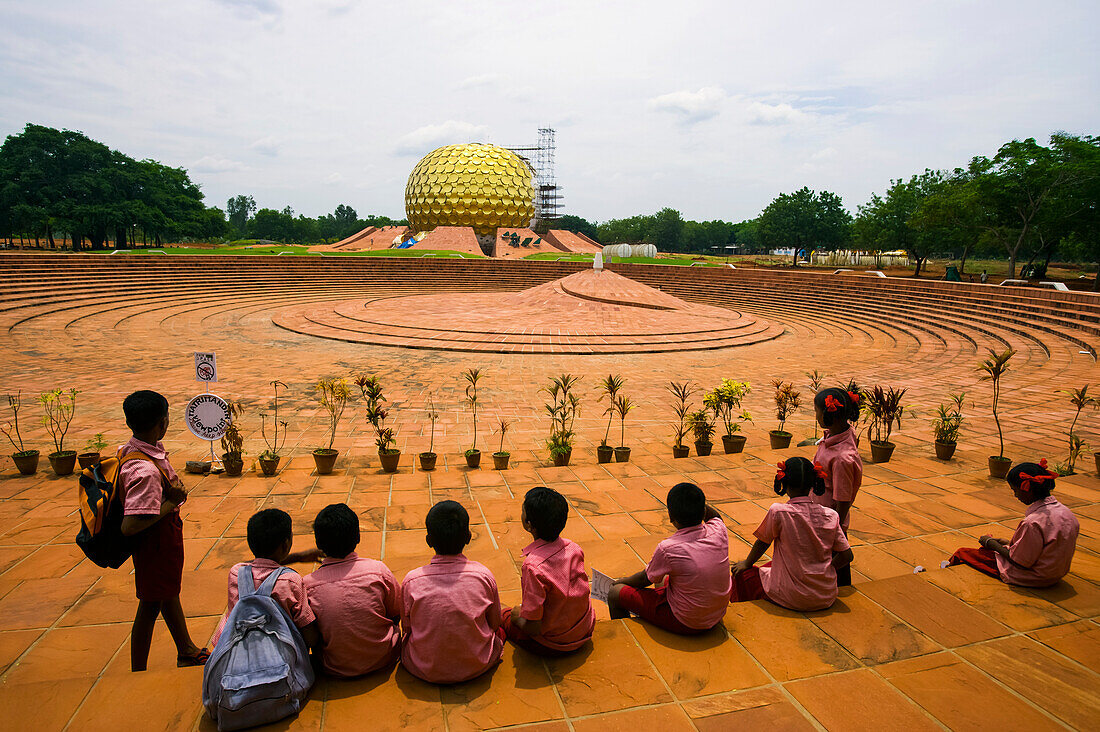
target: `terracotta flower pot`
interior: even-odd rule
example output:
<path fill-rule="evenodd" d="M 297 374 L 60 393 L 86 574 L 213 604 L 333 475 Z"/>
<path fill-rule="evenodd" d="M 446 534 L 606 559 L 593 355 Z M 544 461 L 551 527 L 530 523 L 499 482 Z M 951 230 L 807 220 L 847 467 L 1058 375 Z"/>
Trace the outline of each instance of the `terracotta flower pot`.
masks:
<path fill-rule="evenodd" d="M 793 435 L 788 432 L 775 430 L 771 430 L 769 434 L 770 445 L 772 449 L 785 449 L 789 447 Z"/>
<path fill-rule="evenodd" d="M 479 468 L 481 459 L 481 452 L 477 450 L 474 450 L 465 452 L 465 457 L 468 468 L 473 469 Z"/>
<path fill-rule="evenodd" d="M 494 469 L 499 470 L 507 470 L 509 465 L 510 453 L 506 452 L 497 452 L 493 454 Z"/>
<path fill-rule="evenodd" d="M 73 474 L 78 454 L 74 451 L 63 451 L 59 452 L 51 453 L 48 458 L 54 471 L 57 476 L 67 476 Z"/>
<path fill-rule="evenodd" d="M 599 445 L 597 448 L 597 459 L 599 464 L 603 464 L 610 463 L 614 454 L 614 447 L 607 445 Z"/>
<path fill-rule="evenodd" d="M 872 463 L 884 463 L 889 461 L 896 446 L 894 443 L 886 442 L 880 442 L 872 441 L 870 446 L 872 459 Z"/>
<path fill-rule="evenodd" d="M 1010 459 L 998 456 L 990 456 L 988 459 L 988 466 L 990 477 L 998 479 L 1004 479 L 1011 468 L 1012 463 Z"/>
<path fill-rule="evenodd" d="M 552 454 L 552 461 L 554 466 L 568 466 L 571 456 L 571 449 L 563 453 Z"/>
<path fill-rule="evenodd" d="M 21 475 L 34 475 L 37 471 L 40 455 L 39 451 L 35 450 L 30 450 L 21 452 L 13 453 L 12 457 L 17 469 Z"/>
<path fill-rule="evenodd" d="M 690 453 L 690 448 L 685 445 L 674 445 L 672 448 L 674 458 L 686 458 Z"/>
<path fill-rule="evenodd" d="M 226 453 L 222 455 L 222 461 L 226 476 L 231 477 L 237 477 L 241 476 L 243 472 L 244 462 L 242 458 L 239 454 L 230 455 Z"/>
<path fill-rule="evenodd" d="M 332 472 L 339 454 L 338 450 L 330 449 L 317 449 L 312 452 L 315 461 L 316 471 L 318 475 L 326 475 Z"/>
<path fill-rule="evenodd" d="M 380 452 L 379 456 L 383 470 L 387 473 L 393 473 L 397 472 L 401 454 L 399 450 L 392 450 L 394 451 Z"/>
<path fill-rule="evenodd" d="M 696 450 L 697 456 L 706 456 L 710 455 L 713 447 L 713 443 L 708 441 L 707 442 L 695 441 L 694 443 Z"/>
<path fill-rule="evenodd" d="M 77 455 L 78 464 L 81 470 L 87 469 L 100 460 L 100 452 L 89 452 L 87 453 L 81 453 Z"/>
<path fill-rule="evenodd" d="M 958 444 L 954 442 L 945 442 L 938 441 L 934 442 L 936 457 L 941 460 L 950 460 L 955 452 Z"/>
<path fill-rule="evenodd" d="M 723 446 L 725 454 L 733 454 L 742 452 L 747 441 L 747 437 L 739 434 L 728 434 L 722 436 L 723 442 Z"/>
<path fill-rule="evenodd" d="M 614 454 L 615 462 L 621 463 L 629 461 L 631 451 L 630 447 L 619 446 L 614 448 Z"/>
<path fill-rule="evenodd" d="M 1094 453 L 1094 458 L 1096 470 L 1097 474 L 1100 475 L 1100 451 Z"/>
<path fill-rule="evenodd" d="M 261 469 L 262 474 L 265 476 L 273 476 L 277 473 L 281 460 L 281 456 L 269 457 L 260 456 L 258 459 Z"/>
<path fill-rule="evenodd" d="M 433 452 L 423 452 L 418 455 L 420 466 L 422 471 L 431 471 L 435 469 L 437 460 L 437 454 Z"/>

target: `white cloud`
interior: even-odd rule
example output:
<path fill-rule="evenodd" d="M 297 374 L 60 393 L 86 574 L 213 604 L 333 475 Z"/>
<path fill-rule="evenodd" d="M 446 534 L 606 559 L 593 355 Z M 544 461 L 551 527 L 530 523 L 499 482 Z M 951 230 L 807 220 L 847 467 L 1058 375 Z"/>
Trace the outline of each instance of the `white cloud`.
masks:
<path fill-rule="evenodd" d="M 758 101 L 751 101 L 744 107 L 749 124 L 762 125 L 782 125 L 795 123 L 805 120 L 809 115 L 787 103 L 769 104 Z"/>
<path fill-rule="evenodd" d="M 328 185 L 334 185 L 340 183 L 342 183 L 344 179 L 343 175 L 338 172 L 334 172 L 324 178 L 324 183 Z"/>
<path fill-rule="evenodd" d="M 217 0 L 217 2 L 224 5 L 245 16 L 256 14 L 271 16 L 278 15 L 282 9 L 278 0 Z"/>
<path fill-rule="evenodd" d="M 465 78 L 456 84 L 455 88 L 460 90 L 490 87 L 495 87 L 499 86 L 506 81 L 507 77 L 498 73 L 486 73 Z"/>
<path fill-rule="evenodd" d="M 704 87 L 695 92 L 681 91 L 660 95 L 649 100 L 647 106 L 652 110 L 671 113 L 680 117 L 685 124 L 692 124 L 712 118 L 719 114 L 726 95 L 723 90 L 713 87 Z"/>
<path fill-rule="evenodd" d="M 231 160 L 218 155 L 207 155 L 195 161 L 189 166 L 189 170 L 193 172 L 207 174 L 218 174 L 222 173 L 246 170 L 246 166 L 240 162 Z"/>
<path fill-rule="evenodd" d="M 400 137 L 395 147 L 395 152 L 400 155 L 408 156 L 419 155 L 444 145 L 480 141 L 484 141 L 489 133 L 486 125 L 477 125 L 462 121 L 448 120 L 440 124 L 420 127 Z"/>
<path fill-rule="evenodd" d="M 274 135 L 270 135 L 261 139 L 255 141 L 250 145 L 250 149 L 262 155 L 273 157 L 278 155 L 280 146 L 280 141 Z"/>

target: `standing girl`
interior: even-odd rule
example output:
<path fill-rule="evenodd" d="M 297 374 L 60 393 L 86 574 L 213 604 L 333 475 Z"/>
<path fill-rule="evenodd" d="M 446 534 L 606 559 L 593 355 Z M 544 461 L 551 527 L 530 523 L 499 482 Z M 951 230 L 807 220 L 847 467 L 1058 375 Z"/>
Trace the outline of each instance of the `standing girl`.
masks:
<path fill-rule="evenodd" d="M 860 399 L 857 393 L 838 388 L 828 388 L 816 394 L 814 404 L 818 424 L 824 429 L 825 435 L 819 444 L 813 461 L 824 469 L 825 490 L 823 495 L 813 496 L 812 500 L 835 510 L 838 514 L 843 532 L 847 535 L 850 519 L 849 512 L 862 482 L 863 466 L 858 449 L 858 438 L 851 424 L 858 421 L 860 412 Z M 849 564 L 837 570 L 837 585 L 846 586 L 851 585 L 851 572 Z"/>

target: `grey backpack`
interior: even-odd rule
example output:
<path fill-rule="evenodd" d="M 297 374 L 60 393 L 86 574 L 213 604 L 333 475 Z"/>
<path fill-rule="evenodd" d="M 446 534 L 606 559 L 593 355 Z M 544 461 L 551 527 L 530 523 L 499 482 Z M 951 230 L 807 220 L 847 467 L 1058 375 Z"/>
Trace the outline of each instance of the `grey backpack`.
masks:
<path fill-rule="evenodd" d="M 314 681 L 314 673 L 309 660 L 308 648 L 301 634 L 284 609 L 270 594 L 281 573 L 292 571 L 285 567 L 272 571 L 259 588 L 255 588 L 251 566 L 244 565 L 238 573 L 239 600 L 229 615 L 218 643 L 205 666 L 203 681 L 203 704 L 220 731 L 235 730 L 276 721 L 298 713 Z"/>

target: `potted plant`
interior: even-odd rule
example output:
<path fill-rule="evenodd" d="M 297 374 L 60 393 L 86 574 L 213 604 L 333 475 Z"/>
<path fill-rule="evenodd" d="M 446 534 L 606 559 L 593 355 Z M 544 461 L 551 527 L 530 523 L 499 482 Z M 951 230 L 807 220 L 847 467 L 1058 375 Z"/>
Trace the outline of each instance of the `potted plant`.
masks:
<path fill-rule="evenodd" d="M 1088 384 L 1078 389 L 1066 390 L 1062 392 L 1070 397 L 1070 402 L 1076 409 L 1068 434 L 1069 456 L 1064 471 L 1057 471 L 1062 474 L 1070 475 L 1074 474 L 1076 461 L 1086 446 L 1075 430 L 1076 425 L 1082 410 L 1089 406 L 1096 408 L 1100 407 L 1100 400 L 1088 395 Z"/>
<path fill-rule="evenodd" d="M 540 389 L 551 397 L 545 407 L 551 420 L 550 434 L 546 444 L 554 466 L 564 466 L 569 464 L 575 433 L 573 427 L 579 411 L 580 398 L 573 391 L 581 379 L 570 374 L 562 374 L 551 379 L 550 385 Z"/>
<path fill-rule="evenodd" d="M 983 372 L 982 381 L 991 381 L 992 391 L 992 411 L 998 432 L 999 444 L 999 454 L 988 458 L 988 465 L 990 476 L 999 479 L 1004 479 L 1011 467 L 1011 460 L 1004 456 L 1003 432 L 999 420 L 998 410 L 1001 387 L 1001 379 L 1008 369 L 1009 360 L 1017 353 L 1014 349 L 1010 348 L 999 354 L 989 347 L 989 357 L 978 365 L 978 370 Z"/>
<path fill-rule="evenodd" d="M 483 375 L 480 368 L 471 368 L 461 374 L 467 383 L 465 390 L 465 403 L 471 411 L 473 423 L 473 443 L 471 448 L 464 453 L 468 468 L 472 469 L 479 468 L 481 456 L 480 451 L 476 448 L 477 430 L 478 384 Z"/>
<path fill-rule="evenodd" d="M 331 474 L 339 453 L 333 448 L 336 430 L 346 406 L 347 401 L 350 395 L 347 383 L 344 378 L 322 378 L 317 383 L 314 388 L 322 407 L 326 410 L 328 417 L 329 440 L 327 448 L 318 448 L 313 451 L 317 475 Z"/>
<path fill-rule="evenodd" d="M 286 384 L 278 380 L 270 381 L 274 391 L 273 416 L 273 436 L 270 440 L 266 433 L 266 414 L 261 414 L 261 431 L 267 449 L 258 456 L 259 461 L 263 475 L 271 476 L 276 474 L 281 460 L 280 450 L 286 439 L 287 422 L 278 420 L 278 396 L 280 387 L 287 389 Z M 281 431 L 282 440 L 279 439 Z"/>
<path fill-rule="evenodd" d="M 888 462 L 896 446 L 889 439 L 895 423 L 900 427 L 904 408 L 900 401 L 908 389 L 885 388 L 877 385 L 866 391 L 864 397 L 869 417 L 868 435 L 871 446 L 872 463 Z"/>
<path fill-rule="evenodd" d="M 512 422 L 503 418 L 499 418 L 497 425 L 497 430 L 500 435 L 500 446 L 499 450 L 493 453 L 494 468 L 497 470 L 507 470 L 509 465 L 510 453 L 504 450 L 504 438 Z"/>
<path fill-rule="evenodd" d="M 239 477 L 243 472 L 243 438 L 237 423 L 239 418 L 243 413 L 243 407 L 239 401 L 232 401 L 227 402 L 230 416 L 230 420 L 221 439 L 222 461 L 226 476 Z"/>
<path fill-rule="evenodd" d="M 710 455 L 712 448 L 712 438 L 716 430 L 715 422 L 711 411 L 705 407 L 687 414 L 687 424 L 693 435 L 697 455 L 702 456 Z"/>
<path fill-rule="evenodd" d="M 958 438 L 964 418 L 961 411 L 965 393 L 951 394 L 954 406 L 948 406 L 943 403 L 939 404 L 936 416 L 933 420 L 932 424 L 935 440 L 936 457 L 941 460 L 950 460 L 956 450 Z"/>
<path fill-rule="evenodd" d="M 76 398 L 79 392 L 71 387 L 67 393 L 58 388 L 51 391 L 39 393 L 38 400 L 44 410 L 43 423 L 52 439 L 56 451 L 47 456 L 56 475 L 65 476 L 72 474 L 76 463 L 77 451 L 64 449 L 64 440 L 74 415 Z"/>
<path fill-rule="evenodd" d="M 722 436 L 724 452 L 730 454 L 742 452 L 747 439 L 744 434 L 739 434 L 742 422 L 751 422 L 752 418 L 749 412 L 741 409 L 741 403 L 744 397 L 752 390 L 749 382 L 740 382 L 728 379 L 724 379 L 714 391 L 712 401 L 715 405 L 716 414 L 721 419 L 726 433 Z"/>
<path fill-rule="evenodd" d="M 16 451 L 12 455 L 12 459 L 21 475 L 32 475 L 36 473 L 40 455 L 39 450 L 26 450 L 19 430 L 18 413 L 21 406 L 21 393 L 17 392 L 15 396 L 7 395 L 8 404 L 13 413 L 13 421 L 0 426 L 0 431 L 9 439 Z"/>
<path fill-rule="evenodd" d="M 608 441 L 610 428 L 615 414 L 615 408 L 616 398 L 624 383 L 621 375 L 610 374 L 600 381 L 599 388 L 601 395 L 598 400 L 602 403 L 606 398 L 609 404 L 603 413 L 608 416 L 608 422 L 605 431 L 605 435 L 597 449 L 597 457 L 599 465 L 611 462 L 614 452 Z"/>
<path fill-rule="evenodd" d="M 638 405 L 625 395 L 618 395 L 614 402 L 614 406 L 615 414 L 620 418 L 621 426 L 620 446 L 614 448 L 614 457 L 616 462 L 629 462 L 631 449 L 625 445 L 625 421 L 627 414 Z"/>
<path fill-rule="evenodd" d="M 811 372 L 806 372 L 805 375 L 809 380 L 809 387 L 812 398 L 820 391 L 823 385 L 826 374 L 815 369 Z M 818 442 L 818 424 L 816 419 L 812 420 L 814 432 L 812 438 L 808 438 L 797 444 L 800 446 L 805 446 L 816 445 Z"/>
<path fill-rule="evenodd" d="M 793 383 L 777 379 L 772 381 L 776 411 L 776 416 L 779 422 L 778 428 L 769 432 L 770 444 L 772 449 L 784 449 L 788 447 L 792 438 L 792 434 L 784 429 L 786 420 L 800 407 L 800 392 L 794 389 Z"/>
<path fill-rule="evenodd" d="M 99 462 L 101 455 L 101 451 L 108 446 L 103 433 L 96 433 L 88 442 L 85 447 L 85 452 L 78 454 L 77 459 L 79 465 L 82 470 L 86 469 Z"/>
<path fill-rule="evenodd" d="M 434 396 L 429 392 L 428 399 L 428 407 L 427 416 L 431 424 L 429 451 L 419 453 L 419 460 L 422 471 L 431 471 L 435 469 L 437 459 L 437 455 L 434 451 L 434 435 L 435 425 L 439 417 L 434 405 Z"/>
<path fill-rule="evenodd" d="M 366 377 L 362 376 L 357 379 L 355 383 L 361 390 L 362 395 L 367 401 L 366 416 L 376 433 L 376 445 L 383 470 L 388 473 L 393 473 L 397 471 L 400 460 L 400 451 L 396 446 L 396 438 L 395 431 L 391 428 L 384 426 L 384 421 L 389 412 L 382 406 L 386 401 L 379 379 L 375 376 Z"/>
<path fill-rule="evenodd" d="M 688 417 L 691 412 L 691 398 L 699 389 L 690 382 L 670 382 L 666 388 L 673 396 L 672 407 L 678 421 L 673 424 L 675 441 L 672 449 L 674 458 L 683 458 L 689 455 L 690 449 L 682 442 L 690 429 L 688 422 Z"/>

